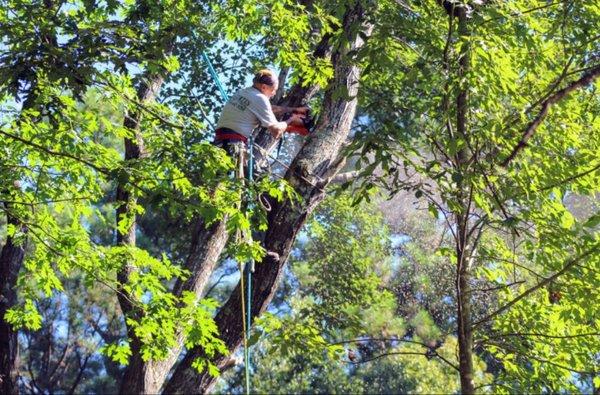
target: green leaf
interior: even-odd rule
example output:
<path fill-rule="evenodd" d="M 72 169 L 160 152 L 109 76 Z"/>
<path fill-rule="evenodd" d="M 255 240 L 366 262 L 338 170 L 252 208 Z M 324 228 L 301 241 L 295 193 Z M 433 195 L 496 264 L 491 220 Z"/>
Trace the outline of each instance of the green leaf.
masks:
<path fill-rule="evenodd" d="M 575 218 L 573 216 L 570 212 L 565 210 L 562 215 L 561 218 L 561 227 L 565 229 L 569 229 L 573 226 L 575 222 Z"/>

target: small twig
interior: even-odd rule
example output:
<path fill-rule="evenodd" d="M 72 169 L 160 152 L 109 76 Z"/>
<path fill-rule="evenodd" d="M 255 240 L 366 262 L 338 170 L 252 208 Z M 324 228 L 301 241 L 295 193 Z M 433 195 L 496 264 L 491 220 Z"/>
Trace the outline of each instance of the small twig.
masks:
<path fill-rule="evenodd" d="M 421 342 L 410 340 L 394 338 L 366 338 L 362 339 L 357 339 L 342 341 L 331 343 L 329 345 L 337 345 L 361 342 L 366 341 L 381 341 L 402 342 L 407 343 L 416 344 L 425 348 L 428 350 L 426 353 L 406 352 L 394 352 L 380 355 L 372 359 L 360 361 L 359 362 L 349 361 L 348 362 L 357 364 L 360 363 L 370 362 L 371 361 L 388 355 L 403 354 L 409 354 L 422 355 L 428 357 L 435 357 L 439 358 L 444 362 L 453 368 L 459 371 L 459 367 L 454 364 L 438 353 L 435 348 Z"/>
<path fill-rule="evenodd" d="M 332 346 L 335 345 L 341 345 L 346 344 L 373 341 L 400 342 L 407 343 L 416 344 L 422 346 L 426 348 L 432 348 L 424 343 L 416 341 L 397 338 L 360 338 L 356 339 L 339 341 L 330 343 L 328 344 Z"/>
<path fill-rule="evenodd" d="M 510 345 L 497 343 L 494 342 L 493 344 L 498 347 L 503 349 L 506 351 L 514 353 L 522 356 L 528 359 L 532 359 L 539 362 L 548 364 L 574 373 L 585 374 L 593 374 L 596 372 L 579 370 L 568 367 L 549 360 L 538 357 L 529 352 L 525 355 L 521 353 L 521 351 L 509 346 Z"/>
<path fill-rule="evenodd" d="M 74 198 L 69 198 L 53 200 L 40 201 L 36 202 L 11 201 L 6 200 L 2 200 L 2 202 L 11 204 L 20 205 L 40 205 L 53 203 L 66 202 L 73 201 L 86 200 L 90 200 L 94 198 L 92 197 L 76 197 Z"/>
<path fill-rule="evenodd" d="M 166 119 L 159 114 L 158 114 L 145 105 L 141 103 L 137 100 L 129 98 L 128 96 L 121 93 L 114 85 L 109 82 L 103 81 L 105 82 L 97 81 L 98 84 L 107 86 L 111 88 L 120 96 L 127 101 L 135 106 L 139 109 L 147 113 L 164 124 L 173 128 L 184 130 L 185 126 L 184 125 L 176 124 Z"/>
<path fill-rule="evenodd" d="M 509 287 L 520 284 L 525 283 L 524 279 L 523 281 L 516 281 L 512 283 L 508 284 L 504 284 L 494 287 L 479 289 L 472 289 L 471 292 L 488 292 L 497 290 Z"/>
<path fill-rule="evenodd" d="M 592 336 L 600 336 L 600 332 L 590 332 L 588 333 L 577 334 L 571 335 L 553 335 L 542 333 L 506 333 L 489 336 L 482 340 L 496 339 L 506 337 L 541 337 L 557 339 L 563 339 L 583 337 Z"/>
<path fill-rule="evenodd" d="M 522 15 L 530 13 L 547 8 L 557 5 L 559 5 L 567 1 L 568 0 L 561 0 L 563 1 L 559 1 L 550 3 L 540 6 L 525 10 L 513 12 L 507 15 L 506 16 L 513 17 Z M 499 19 L 506 17 L 504 16 L 498 16 L 500 17 L 495 17 L 483 20 L 479 26 L 481 26 L 491 21 Z"/>
<path fill-rule="evenodd" d="M 418 352 L 412 352 L 408 351 L 404 352 L 402 351 L 398 351 L 400 352 L 393 352 L 381 354 L 376 356 L 372 358 L 359 361 L 351 361 L 349 360 L 345 362 L 350 363 L 357 365 L 370 362 L 387 356 L 400 355 L 414 355 L 427 356 L 427 354 L 426 353 Z"/>
<path fill-rule="evenodd" d="M 537 192 L 541 192 L 546 191 L 565 184 L 566 183 L 577 180 L 578 179 L 594 172 L 600 169 L 600 163 L 598 163 L 598 164 L 587 170 L 583 172 L 574 175 L 562 180 L 552 184 L 547 185 L 537 190 Z"/>

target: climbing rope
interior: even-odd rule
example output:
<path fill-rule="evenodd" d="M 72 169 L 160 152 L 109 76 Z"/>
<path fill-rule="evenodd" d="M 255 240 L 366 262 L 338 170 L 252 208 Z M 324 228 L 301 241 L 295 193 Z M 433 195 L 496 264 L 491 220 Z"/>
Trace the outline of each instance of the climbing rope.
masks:
<path fill-rule="evenodd" d="M 254 260 L 250 259 L 245 265 L 240 262 L 238 263 L 240 270 L 240 290 L 242 317 L 245 375 L 245 380 L 246 394 L 250 394 L 250 362 L 251 358 L 248 344 L 248 340 L 250 336 L 251 323 L 252 281 L 252 274 L 254 271 Z M 287 169 L 290 167 L 280 161 L 279 158 L 283 143 L 283 139 L 279 142 L 279 146 L 277 150 L 277 157 L 273 158 L 265 149 L 254 142 L 254 137 L 250 136 L 248 140 L 248 170 L 247 179 L 250 184 L 254 179 L 254 149 L 257 148 L 263 156 L 273 159 Z M 203 50 L 202 55 L 204 60 L 207 65 L 208 70 L 218 89 L 224 102 L 228 101 L 229 97 L 218 76 L 207 54 Z M 316 185 L 310 180 L 299 174 L 297 176 L 312 186 L 319 189 L 324 189 Z M 240 177 L 243 178 L 243 158 L 241 158 L 238 167 L 241 173 Z M 314 175 L 321 182 L 325 181 L 321 177 Z M 249 203 L 245 210 L 252 209 Z M 236 237 L 240 237 L 239 231 Z M 259 204 L 263 204 L 259 199 Z"/>
<path fill-rule="evenodd" d="M 203 58 L 207 65 L 208 66 L 208 70 L 216 85 L 225 103 L 229 100 L 229 99 L 228 95 L 225 89 L 222 85 L 216 72 L 212 65 L 210 59 L 205 51 L 203 51 L 202 54 Z"/>
<path fill-rule="evenodd" d="M 248 345 L 248 339 L 250 335 L 251 323 L 252 273 L 254 270 L 254 260 L 251 260 L 244 265 L 240 262 L 238 263 L 240 270 L 240 286 L 242 318 L 244 354 L 245 385 L 246 394 L 250 394 L 250 353 Z M 207 64 L 208 70 L 218 89 L 224 102 L 228 101 L 229 97 L 218 76 L 206 52 L 203 50 L 202 55 L 205 62 Z M 249 153 L 248 174 L 247 179 L 250 184 L 253 180 L 254 176 L 253 172 L 254 160 L 254 142 L 253 137 L 249 137 Z M 243 156 L 241 156 L 238 166 L 243 178 Z"/>

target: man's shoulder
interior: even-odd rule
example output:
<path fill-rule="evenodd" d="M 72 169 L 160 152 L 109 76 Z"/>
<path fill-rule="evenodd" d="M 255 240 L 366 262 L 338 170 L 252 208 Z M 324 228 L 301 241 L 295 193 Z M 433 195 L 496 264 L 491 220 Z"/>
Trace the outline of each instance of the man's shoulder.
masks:
<path fill-rule="evenodd" d="M 249 99 L 254 102 L 267 103 L 269 102 L 268 98 L 262 93 L 257 89 L 251 86 L 250 87 L 244 88 L 237 92 L 241 95 L 248 98 Z"/>

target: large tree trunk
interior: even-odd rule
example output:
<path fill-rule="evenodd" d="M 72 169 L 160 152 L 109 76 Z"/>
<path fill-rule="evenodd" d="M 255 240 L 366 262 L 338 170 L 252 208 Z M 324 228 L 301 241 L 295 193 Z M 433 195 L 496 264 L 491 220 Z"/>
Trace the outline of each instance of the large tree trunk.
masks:
<path fill-rule="evenodd" d="M 194 292 L 198 298 L 202 297 L 204 291 L 216 266 L 228 239 L 228 233 L 226 227 L 226 220 L 218 221 L 207 228 L 202 218 L 197 218 L 193 227 L 190 249 L 184 265 L 185 269 L 192 274 L 184 281 L 177 281 L 173 291 L 176 296 L 181 296 L 184 291 Z M 157 361 L 149 361 L 145 363 L 138 361 L 137 365 L 128 367 L 126 376 L 138 381 L 137 385 L 121 386 L 122 392 L 129 388 L 144 389 L 143 392 L 156 393 L 160 390 L 165 381 L 168 374 L 177 361 L 183 349 L 184 339 L 182 332 L 177 335 L 176 347 L 170 350 L 168 355 L 165 359 Z M 291 90 L 278 104 L 285 106 L 299 106 L 305 104 L 318 90 L 318 86 L 303 87 L 298 83 Z M 268 151 L 272 150 L 277 142 L 269 133 L 263 130 L 257 137 L 256 143 Z M 321 41 L 314 53 L 315 57 L 327 57 L 330 53 L 329 35 Z"/>
<path fill-rule="evenodd" d="M 228 240 L 228 233 L 226 227 L 226 220 L 219 221 L 207 227 L 201 218 L 197 218 L 192 229 L 192 237 L 189 252 L 184 265 L 185 269 L 192 274 L 184 281 L 177 281 L 172 292 L 177 296 L 181 296 L 184 291 L 194 292 L 200 299 L 218 262 L 220 256 Z M 155 393 L 159 392 L 168 374 L 181 354 L 184 342 L 183 333 L 178 333 L 177 338 L 177 346 L 170 350 L 169 354 L 164 360 L 143 362 L 139 358 L 134 361 L 135 365 L 128 366 L 121 387 L 121 392 L 150 393 Z M 298 106 L 304 103 L 318 91 L 318 86 L 303 87 L 299 84 L 293 87 L 291 91 L 279 104 L 287 106 Z M 270 151 L 277 142 L 269 132 L 259 134 L 256 142 Z M 327 44 L 329 39 L 324 39 L 319 45 L 314 54 L 321 57 L 328 56 Z M 134 385 L 131 380 L 136 381 Z"/>
<path fill-rule="evenodd" d="M 285 201 L 274 205 L 268 219 L 269 226 L 265 239 L 265 248 L 278 254 L 279 260 L 270 255 L 257 265 L 252 280 L 253 291 L 251 307 L 253 319 L 264 312 L 274 295 L 286 261 L 291 250 L 297 234 L 308 217 L 324 196 L 324 188 L 328 183 L 331 176 L 337 172 L 340 162 L 336 160 L 342 144 L 347 137 L 355 114 L 357 102 L 356 98 L 360 72 L 358 67 L 351 64 L 346 54 L 347 50 L 341 49 L 333 54 L 334 79 L 325 96 L 323 114 L 315 133 L 309 137 L 286 173 L 286 178 L 302 197 L 302 204 Z M 205 372 L 199 374 L 191 367 L 194 359 L 204 357 L 202 349 L 198 348 L 189 351 L 174 372 L 165 389 L 165 393 L 203 393 L 209 391 L 216 379 Z M 239 284 L 215 318 L 222 339 L 232 354 L 241 343 L 243 338 L 240 292 Z M 364 19 L 364 10 L 358 2 L 353 8 L 347 11 L 344 20 L 344 27 L 347 28 L 354 23 L 361 23 Z M 230 356 L 218 356 L 212 361 L 222 369 L 229 364 Z M 333 92 L 344 87 L 348 90 L 348 97 L 334 99 Z M 357 37 L 350 37 L 351 49 L 362 46 L 363 42 Z M 366 28 L 368 34 L 370 29 Z"/>
<path fill-rule="evenodd" d="M 17 382 L 18 372 L 18 332 L 13 330 L 11 326 L 4 319 L 7 310 L 15 304 L 17 300 L 17 292 L 15 288 L 19 271 L 22 265 L 25 253 L 25 249 L 23 245 L 17 245 L 12 237 L 7 237 L 7 240 L 0 254 L 0 369 L 0 392 L 3 394 L 18 394 Z M 18 227 L 21 226 L 18 220 L 9 215 L 7 222 Z"/>
<path fill-rule="evenodd" d="M 184 281 L 177 281 L 173 289 L 175 296 L 181 296 L 184 291 L 192 291 L 200 298 L 216 266 L 228 239 L 228 233 L 226 227 L 226 220 L 220 221 L 207 227 L 201 218 L 197 218 L 192 229 L 192 237 L 189 252 L 184 265 L 185 269 L 191 273 L 190 277 Z M 179 333 L 177 337 L 177 347 L 173 348 L 164 360 L 143 362 L 139 356 L 139 349 L 140 345 L 131 334 L 133 355 L 121 382 L 121 393 L 155 393 L 159 392 L 169 372 L 178 359 L 183 348 L 184 341 L 183 334 Z M 315 86 L 307 87 L 296 85 L 280 104 L 288 106 L 298 106 L 310 99 L 319 88 Z M 135 141 L 125 140 L 125 160 L 138 159 L 143 152 L 143 142 L 137 132 Z M 117 190 L 117 200 L 123 202 L 130 202 L 121 205 L 117 211 L 117 215 L 128 215 L 130 203 L 134 203 L 124 185 L 120 185 Z M 158 77 L 152 80 L 153 88 L 143 87 L 138 93 L 138 100 L 145 101 L 153 99 L 162 83 L 162 79 Z M 135 245 L 135 222 L 126 234 L 118 236 L 118 243 L 123 244 Z M 276 143 L 269 133 L 261 133 L 256 142 L 271 150 Z M 139 130 L 140 114 L 135 114 L 126 118 L 125 125 L 131 130 Z M 328 56 L 328 39 L 324 39 L 317 48 L 315 56 Z M 123 311 L 131 312 L 131 307 L 125 297 L 121 296 L 120 300 Z M 130 275 L 125 268 L 120 274 L 120 281 L 124 283 Z"/>
<path fill-rule="evenodd" d="M 207 228 L 202 220 L 198 219 L 194 227 L 194 233 L 192 238 L 190 251 L 184 267 L 192 273 L 186 281 L 178 281 L 173 289 L 176 296 L 181 296 L 183 291 L 192 291 L 200 298 L 216 265 L 228 238 L 228 233 L 226 227 L 226 221 L 219 221 Z M 177 335 L 177 346 L 171 349 L 167 357 L 162 360 L 142 362 L 140 358 L 135 359 L 136 365 L 128 367 L 127 372 L 132 372 L 124 377 L 123 384 L 126 376 L 128 383 L 135 382 L 135 392 L 122 384 L 120 393 L 149 393 L 154 394 L 159 392 L 168 374 L 178 359 L 183 348 L 184 336 L 181 330 Z"/>

